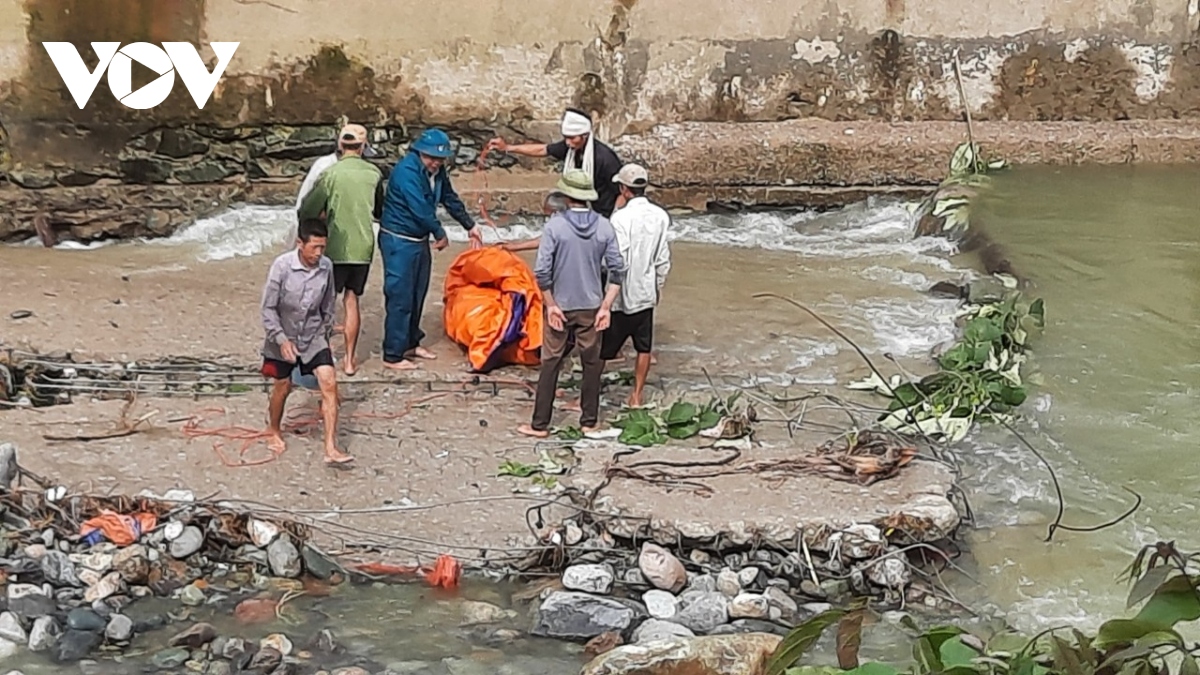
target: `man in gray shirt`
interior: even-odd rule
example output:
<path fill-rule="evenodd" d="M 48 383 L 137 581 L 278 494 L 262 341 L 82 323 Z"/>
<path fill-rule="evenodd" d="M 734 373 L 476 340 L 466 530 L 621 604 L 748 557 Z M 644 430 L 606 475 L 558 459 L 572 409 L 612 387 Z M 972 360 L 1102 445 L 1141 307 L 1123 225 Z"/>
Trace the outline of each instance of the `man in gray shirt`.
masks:
<path fill-rule="evenodd" d="M 316 375 L 322 395 L 321 410 L 324 420 L 325 460 L 330 466 L 347 464 L 354 459 L 337 449 L 335 440 L 338 411 L 338 396 L 334 362 L 329 344 L 335 313 L 335 292 L 332 261 L 324 256 L 328 233 L 325 223 L 317 218 L 300 222 L 296 248 L 277 257 L 272 263 L 262 297 L 261 314 L 266 337 L 261 352 L 264 358 L 262 375 L 275 379 L 270 398 L 268 448 L 277 456 L 286 450 L 281 427 L 284 410 L 292 385 L 291 378 L 293 370 L 298 367 L 302 375 Z"/>
<path fill-rule="evenodd" d="M 592 181 L 584 171 L 576 169 L 565 172 L 555 188 L 566 200 L 568 208 L 549 218 L 540 240 L 534 273 L 543 295 L 546 322 L 541 349 L 541 364 L 532 423 L 518 428 L 519 433 L 538 438 L 548 437 L 560 368 L 569 351 L 568 340 L 574 335 L 574 345 L 579 348 L 583 368 L 580 427 L 586 433 L 597 429 L 599 414 L 599 396 L 604 364 L 601 358 L 600 334 L 610 323 L 612 306 L 618 296 L 625 271 L 615 232 L 609 220 L 591 209 L 588 203 L 598 199 Z M 609 275 L 607 293 L 602 281 L 602 271 L 606 267 Z"/>

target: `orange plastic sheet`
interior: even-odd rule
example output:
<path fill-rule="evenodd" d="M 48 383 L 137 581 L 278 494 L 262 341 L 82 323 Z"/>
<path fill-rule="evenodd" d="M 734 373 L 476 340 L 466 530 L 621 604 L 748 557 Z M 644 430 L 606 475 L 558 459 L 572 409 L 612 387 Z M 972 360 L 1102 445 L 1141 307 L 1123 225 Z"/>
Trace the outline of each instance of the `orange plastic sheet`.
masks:
<path fill-rule="evenodd" d="M 452 556 L 444 554 L 439 555 L 433 567 L 403 566 L 377 562 L 363 563 L 355 566 L 356 569 L 367 574 L 379 576 L 422 576 L 432 587 L 447 589 L 453 589 L 458 587 L 462 572 L 461 562 Z"/>
<path fill-rule="evenodd" d="M 146 512 L 141 512 L 130 515 L 125 515 L 105 510 L 99 515 L 84 522 L 80 532 L 81 536 L 95 543 L 97 532 L 117 546 L 122 547 L 128 546 L 136 542 L 142 534 L 154 529 L 157 523 L 156 515 Z"/>
<path fill-rule="evenodd" d="M 497 247 L 485 247 L 464 252 L 457 257 L 447 272 L 444 293 L 444 322 L 447 335 L 465 349 L 472 369 L 477 372 L 487 372 L 506 365 L 538 365 L 543 335 L 543 300 L 531 268 L 516 254 Z"/>

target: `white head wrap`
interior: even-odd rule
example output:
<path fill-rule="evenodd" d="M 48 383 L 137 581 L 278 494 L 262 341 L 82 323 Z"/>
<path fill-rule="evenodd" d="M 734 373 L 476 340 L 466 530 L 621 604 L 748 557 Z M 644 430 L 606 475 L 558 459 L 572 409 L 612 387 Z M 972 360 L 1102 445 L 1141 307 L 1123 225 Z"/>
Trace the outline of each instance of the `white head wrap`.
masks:
<path fill-rule="evenodd" d="M 592 122 L 589 118 L 574 111 L 568 110 L 564 115 L 561 127 L 561 133 L 565 136 L 579 136 L 587 133 L 588 137 L 583 156 L 582 170 L 594 181 L 594 138 Z M 563 172 L 576 168 L 576 151 L 569 147 L 564 164 Z"/>

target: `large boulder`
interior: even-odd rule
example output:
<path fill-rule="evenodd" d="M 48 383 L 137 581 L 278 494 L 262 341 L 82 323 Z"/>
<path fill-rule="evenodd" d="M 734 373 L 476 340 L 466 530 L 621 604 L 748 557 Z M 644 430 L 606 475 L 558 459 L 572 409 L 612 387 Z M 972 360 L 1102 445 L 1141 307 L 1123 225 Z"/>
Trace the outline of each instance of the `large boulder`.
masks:
<path fill-rule="evenodd" d="M 613 599 L 574 592 L 554 592 L 544 600 L 538 609 L 533 634 L 539 636 L 585 641 L 607 632 L 624 633 L 634 622 L 636 614 L 633 609 Z"/>
<path fill-rule="evenodd" d="M 584 667 L 580 675 L 760 675 L 765 672 L 766 662 L 781 640 L 780 636 L 758 633 L 726 635 L 671 639 L 619 647 L 598 657 Z"/>

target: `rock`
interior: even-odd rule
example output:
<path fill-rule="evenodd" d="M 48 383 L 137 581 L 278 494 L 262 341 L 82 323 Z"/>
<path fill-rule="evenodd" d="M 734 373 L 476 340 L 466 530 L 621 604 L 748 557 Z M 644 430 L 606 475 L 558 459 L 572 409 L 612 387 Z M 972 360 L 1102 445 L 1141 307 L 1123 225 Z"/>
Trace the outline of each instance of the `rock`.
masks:
<path fill-rule="evenodd" d="M 885 541 L 880 530 L 877 526 L 869 524 L 854 524 L 839 532 L 834 533 L 830 538 L 832 544 L 840 540 L 842 553 L 854 559 L 866 559 L 878 556 L 886 545 Z"/>
<path fill-rule="evenodd" d="M 8 609 L 24 619 L 35 619 L 53 613 L 57 608 L 53 599 L 39 587 L 29 584 L 13 584 L 8 587 Z"/>
<path fill-rule="evenodd" d="M 170 542 L 169 551 L 170 555 L 177 559 L 184 559 L 196 553 L 202 548 L 204 541 L 204 536 L 200 529 L 194 526 L 185 526 L 177 538 Z"/>
<path fill-rule="evenodd" d="M 121 575 L 117 572 L 111 572 L 94 585 L 88 588 L 84 595 L 84 600 L 90 604 L 96 601 L 105 599 L 119 592 L 121 587 Z"/>
<path fill-rule="evenodd" d="M 24 553 L 26 557 L 35 560 L 39 560 L 47 554 L 47 547 L 43 544 L 30 544 L 24 548 Z"/>
<path fill-rule="evenodd" d="M 180 667 L 189 660 L 190 654 L 188 650 L 180 647 L 176 647 L 157 652 L 152 656 L 151 661 L 158 669 L 163 670 Z"/>
<path fill-rule="evenodd" d="M 79 567 L 94 571 L 102 575 L 110 571 L 113 565 L 114 555 L 110 553 L 96 552 L 85 555 L 74 555 L 70 556 L 71 561 Z"/>
<path fill-rule="evenodd" d="M 113 614 L 109 619 L 105 629 L 105 637 L 109 640 L 115 642 L 123 642 L 131 639 L 133 632 L 133 620 L 122 614 Z"/>
<path fill-rule="evenodd" d="M 911 572 L 906 562 L 894 556 L 878 560 L 867 569 L 867 577 L 874 583 L 885 588 L 902 589 L 911 582 Z"/>
<path fill-rule="evenodd" d="M 248 652 L 248 646 L 245 640 L 240 638 L 231 638 L 221 643 L 219 649 L 215 640 L 213 644 L 213 652 L 222 658 L 230 660 L 235 660 Z"/>
<path fill-rule="evenodd" d="M 808 615 L 817 615 L 829 611 L 834 607 L 829 603 L 808 603 L 801 606 L 800 611 Z"/>
<path fill-rule="evenodd" d="M 464 601 L 462 605 L 463 619 L 459 626 L 466 626 L 511 621 L 517 617 L 517 612 L 510 610 L 506 610 L 490 603 L 473 601 Z"/>
<path fill-rule="evenodd" d="M 727 622 L 729 600 L 724 594 L 717 592 L 688 591 L 681 596 L 678 612 L 675 618 L 676 622 L 688 628 L 697 633 L 706 633 Z"/>
<path fill-rule="evenodd" d="M 596 594 L 608 594 L 611 590 L 615 579 L 613 571 L 608 565 L 592 564 L 585 565 L 574 565 L 566 569 L 562 577 L 563 585 L 566 589 Z"/>
<path fill-rule="evenodd" d="M 584 532 L 576 522 L 566 522 L 564 530 L 564 542 L 569 546 L 575 546 L 582 542 L 585 536 Z"/>
<path fill-rule="evenodd" d="M 656 619 L 649 619 L 637 627 L 633 634 L 633 643 L 643 643 L 658 640 L 677 638 L 688 638 L 695 637 L 693 631 L 681 625 L 668 621 Z"/>
<path fill-rule="evenodd" d="M 794 619 L 799 609 L 797 603 L 783 590 L 774 586 L 769 586 L 766 590 L 764 594 L 771 607 L 779 609 L 781 614 L 782 618 L 789 620 Z"/>
<path fill-rule="evenodd" d="M 645 542 L 642 547 L 638 561 L 638 566 L 646 580 L 654 587 L 674 593 L 681 591 L 688 581 L 686 570 L 681 562 L 673 555 L 662 547 L 650 542 Z"/>
<path fill-rule="evenodd" d="M 289 638 L 282 634 L 276 633 L 267 636 L 260 641 L 260 648 L 265 649 L 272 649 L 278 652 L 285 657 L 291 655 L 294 647 Z"/>
<path fill-rule="evenodd" d="M 283 660 L 283 654 L 272 648 L 260 648 L 250 659 L 242 671 L 257 671 L 261 673 L 270 673 L 278 667 Z"/>
<path fill-rule="evenodd" d="M 741 586 L 744 589 L 750 588 L 754 586 L 758 580 L 760 575 L 760 570 L 756 567 L 746 567 L 738 572 L 738 579 Z"/>
<path fill-rule="evenodd" d="M 677 612 L 677 599 L 674 595 L 662 590 L 655 589 L 648 591 L 642 596 L 642 600 L 646 607 L 650 617 L 665 620 L 673 618 Z"/>
<path fill-rule="evenodd" d="M 625 643 L 619 632 L 611 631 L 602 634 L 593 638 L 586 643 L 584 647 L 584 654 L 590 658 L 607 652 Z"/>
<path fill-rule="evenodd" d="M 269 545 L 267 552 L 269 564 L 272 574 L 279 577 L 290 578 L 297 578 L 302 571 L 300 554 L 288 535 L 282 535 Z"/>
<path fill-rule="evenodd" d="M 67 616 L 67 626 L 68 630 L 73 630 L 98 633 L 104 630 L 107 624 L 106 620 L 91 609 L 79 608 L 70 611 Z"/>
<path fill-rule="evenodd" d="M 766 662 L 781 640 L 778 636 L 763 634 L 746 634 L 684 638 L 624 646 L 598 657 L 584 667 L 579 675 L 680 675 L 684 673 L 691 675 L 756 675 L 765 671 Z"/>
<path fill-rule="evenodd" d="M 719 573 L 716 580 L 717 590 L 729 598 L 734 598 L 743 590 L 737 573 L 728 568 L 724 568 Z"/>
<path fill-rule="evenodd" d="M 724 635 L 755 633 L 766 633 L 781 636 L 787 635 L 788 629 L 768 621 L 753 619 L 739 619 L 730 623 L 719 627 L 712 632 L 711 635 L 726 634 Z"/>
<path fill-rule="evenodd" d="M 29 633 L 28 645 L 30 650 L 36 652 L 46 651 L 52 648 L 62 634 L 59 625 L 51 616 L 44 616 L 34 621 Z"/>
<path fill-rule="evenodd" d="M 649 586 L 648 582 L 640 570 L 636 568 L 629 568 L 623 573 L 622 578 L 626 585 L 633 588 L 645 588 Z"/>
<path fill-rule="evenodd" d="M 210 624 L 201 622 L 193 625 L 187 629 L 177 634 L 170 639 L 169 645 L 173 647 L 185 647 L 191 649 L 197 649 L 213 641 L 217 636 L 216 629 Z"/>
<path fill-rule="evenodd" d="M 48 551 L 40 560 L 43 575 L 48 582 L 57 587 L 68 586 L 78 587 L 83 585 L 76 573 L 75 565 L 66 554 L 58 551 Z"/>
<path fill-rule="evenodd" d="M 8 173 L 8 178 L 20 187 L 28 189 L 41 189 L 54 186 L 56 182 L 54 173 L 52 171 L 32 170 L 13 170 Z"/>
<path fill-rule="evenodd" d="M 180 537 L 183 533 L 185 526 L 181 521 L 170 521 L 163 527 L 162 532 L 163 539 L 168 542 L 172 542 Z"/>
<path fill-rule="evenodd" d="M 537 611 L 533 634 L 538 636 L 577 640 L 587 640 L 608 631 L 622 632 L 629 628 L 635 617 L 634 610 L 615 600 L 575 592 L 559 591 L 551 594 L 542 602 Z"/>
<path fill-rule="evenodd" d="M 736 619 L 767 619 L 770 614 L 770 604 L 765 595 L 750 593 L 741 593 L 733 599 L 729 606 L 729 617 Z"/>
<path fill-rule="evenodd" d="M 332 672 L 332 675 L 370 675 L 372 674 L 362 668 L 353 666 L 340 668 Z"/>
<path fill-rule="evenodd" d="M 150 564 L 146 547 L 140 544 L 133 544 L 117 552 L 112 558 L 112 567 L 128 584 L 142 584 L 147 580 L 150 570 Z"/>
<path fill-rule="evenodd" d="M 28 635 L 17 615 L 11 612 L 4 612 L 0 614 L 0 639 L 6 640 L 20 644 L 27 644 L 28 640 Z"/>
<path fill-rule="evenodd" d="M 318 579 L 325 580 L 329 579 L 337 572 L 341 571 L 341 567 L 333 559 L 309 545 L 304 545 L 302 552 L 303 568 L 314 577 Z"/>
<path fill-rule="evenodd" d="M 193 584 L 189 584 L 181 589 L 179 598 L 182 604 L 193 607 L 198 606 L 204 603 L 206 598 L 203 590 Z"/>
<path fill-rule="evenodd" d="M 717 585 L 715 577 L 709 574 L 698 574 L 691 577 L 684 591 L 717 592 Z"/>
<path fill-rule="evenodd" d="M 51 649 L 52 658 L 59 663 L 75 662 L 84 658 L 94 649 L 101 645 L 103 638 L 99 632 L 72 630 L 67 630 L 57 641 Z"/>
<path fill-rule="evenodd" d="M 178 159 L 207 152 L 209 148 L 208 142 L 200 135 L 189 129 L 166 128 L 162 130 L 160 141 L 156 150 L 157 154 Z"/>
<path fill-rule="evenodd" d="M 230 664 L 223 661 L 214 661 L 209 663 L 207 668 L 205 671 L 205 675 L 232 675 L 232 667 Z"/>
<path fill-rule="evenodd" d="M 821 597 L 832 600 L 836 600 L 850 593 L 850 584 L 848 580 L 844 579 L 827 579 L 821 582 L 820 587 L 821 595 L 813 597 Z"/>
<path fill-rule="evenodd" d="M 141 184 L 166 183 L 171 176 L 172 170 L 172 163 L 168 160 L 149 157 L 134 157 L 119 161 L 119 172 L 126 183 Z"/>
<path fill-rule="evenodd" d="M 21 649 L 22 644 L 8 640 L 9 639 L 0 638 L 0 661 L 6 660 L 18 654 Z"/>
<path fill-rule="evenodd" d="M 187 184 L 215 183 L 240 172 L 239 167 L 231 163 L 219 160 L 202 160 L 192 165 L 175 169 L 174 176 L 180 183 Z"/>

